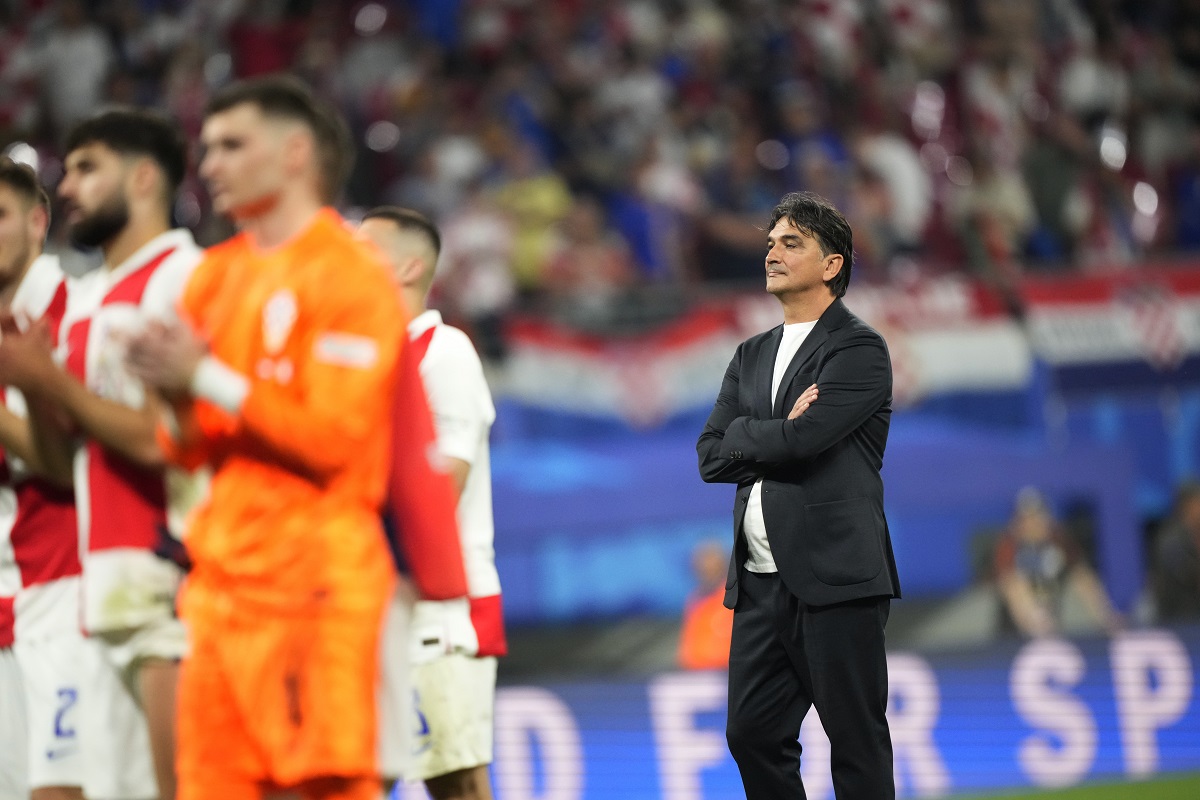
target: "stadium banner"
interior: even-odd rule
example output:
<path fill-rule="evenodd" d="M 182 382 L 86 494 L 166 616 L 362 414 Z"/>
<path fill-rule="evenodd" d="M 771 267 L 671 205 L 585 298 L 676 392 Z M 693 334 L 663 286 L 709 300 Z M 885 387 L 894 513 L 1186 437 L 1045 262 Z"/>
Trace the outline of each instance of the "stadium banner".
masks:
<path fill-rule="evenodd" d="M 1200 376 L 1200 270 L 1193 263 L 1189 268 L 1142 268 L 1098 275 L 1028 278 L 1021 285 L 1021 300 L 1027 311 L 1027 329 L 1033 352 L 1056 372 L 1057 384 L 1065 391 L 1083 391 L 1123 386 L 1170 386 L 1185 381 L 1195 383 Z"/>
<path fill-rule="evenodd" d="M 509 357 L 498 396 L 531 407 L 594 417 L 618 417 L 637 429 L 652 427 L 679 413 L 711 406 L 735 347 L 743 340 L 783 321 L 777 300 L 763 292 L 738 292 L 702 305 L 656 330 L 619 337 L 585 334 L 569 326 L 540 318 L 518 318 L 506 329 Z M 894 399 L 897 406 L 911 405 L 928 396 L 958 392 L 1020 391 L 1031 381 L 1032 355 L 1021 327 L 1007 311 L 999 295 L 980 283 L 952 276 L 939 281 L 910 286 L 866 286 L 853 288 L 845 298 L 848 306 L 880 331 L 891 349 L 894 372 Z"/>
<path fill-rule="evenodd" d="M 929 798 L 958 793 L 1032 787 L 1067 787 L 1087 781 L 1123 781 L 1200 768 L 1200 703 L 1194 678 L 1200 663 L 1200 628 L 1127 631 L 1109 640 L 1042 639 L 1023 643 L 1005 642 L 967 652 L 935 654 L 893 653 L 889 655 L 890 689 L 888 711 L 893 741 L 898 798 Z M 724 742 L 726 675 L 720 672 L 668 673 L 642 682 L 573 683 L 501 687 L 496 704 L 496 743 L 493 779 L 497 800 L 714 800 L 742 796 L 738 773 Z M 802 730 L 802 771 L 809 800 L 831 800 L 830 748 L 815 711 L 810 713 Z M 399 790 L 401 800 L 425 796 L 412 786 Z"/>

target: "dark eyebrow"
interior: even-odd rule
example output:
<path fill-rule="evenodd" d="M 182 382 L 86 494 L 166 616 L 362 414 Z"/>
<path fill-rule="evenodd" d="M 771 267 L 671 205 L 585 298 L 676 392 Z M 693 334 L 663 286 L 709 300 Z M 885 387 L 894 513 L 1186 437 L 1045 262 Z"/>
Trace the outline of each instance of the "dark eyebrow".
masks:
<path fill-rule="evenodd" d="M 791 233 L 782 235 L 780 238 L 781 241 L 793 240 L 794 241 L 801 241 L 801 236 L 797 234 L 789 234 Z M 768 236 L 768 243 L 772 242 L 774 241 L 774 237 Z"/>

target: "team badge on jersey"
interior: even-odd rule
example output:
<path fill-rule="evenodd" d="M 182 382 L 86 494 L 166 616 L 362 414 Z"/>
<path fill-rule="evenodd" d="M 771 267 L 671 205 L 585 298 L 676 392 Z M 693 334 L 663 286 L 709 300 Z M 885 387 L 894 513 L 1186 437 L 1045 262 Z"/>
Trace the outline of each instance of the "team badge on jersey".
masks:
<path fill-rule="evenodd" d="M 282 289 L 273 294 L 267 301 L 263 309 L 263 344 L 267 353 L 273 355 L 279 353 L 284 346 L 296 321 L 298 313 L 296 298 L 290 290 Z"/>

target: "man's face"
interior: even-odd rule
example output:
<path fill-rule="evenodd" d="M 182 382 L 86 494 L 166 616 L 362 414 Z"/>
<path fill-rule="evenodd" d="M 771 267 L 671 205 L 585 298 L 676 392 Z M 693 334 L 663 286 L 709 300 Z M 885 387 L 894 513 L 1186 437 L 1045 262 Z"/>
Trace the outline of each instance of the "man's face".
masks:
<path fill-rule="evenodd" d="M 373 244 L 381 253 L 387 266 L 394 272 L 396 271 L 395 254 L 399 244 L 398 239 L 398 231 L 396 225 L 390 221 L 382 218 L 370 218 L 363 221 L 359 226 L 356 232 L 356 238 Z"/>
<path fill-rule="evenodd" d="M 267 117 L 254 103 L 244 103 L 209 116 L 203 125 L 201 139 L 205 152 L 200 165 L 200 175 L 207 184 L 215 212 L 237 219 L 253 218 L 274 206 L 289 177 L 286 170 L 284 140 L 292 125 L 286 121 Z"/>
<path fill-rule="evenodd" d="M 20 194 L 4 184 L 0 184 L 0 285 L 5 285 L 23 275 L 25 269 L 40 249 L 33 217 L 35 212 Z"/>
<path fill-rule="evenodd" d="M 58 187 L 58 196 L 62 202 L 70 237 L 75 244 L 86 247 L 98 247 L 113 239 L 129 222 L 130 212 L 126 186 L 129 169 L 128 160 L 102 143 L 87 143 L 70 152 L 65 161 L 63 178 Z"/>
<path fill-rule="evenodd" d="M 838 273 L 833 264 L 841 265 L 838 256 L 822 256 L 820 244 L 816 238 L 799 230 L 791 221 L 784 217 L 779 220 L 768 235 L 768 249 L 765 260 L 767 291 L 778 297 L 807 293 L 824 286 L 824 281 Z"/>

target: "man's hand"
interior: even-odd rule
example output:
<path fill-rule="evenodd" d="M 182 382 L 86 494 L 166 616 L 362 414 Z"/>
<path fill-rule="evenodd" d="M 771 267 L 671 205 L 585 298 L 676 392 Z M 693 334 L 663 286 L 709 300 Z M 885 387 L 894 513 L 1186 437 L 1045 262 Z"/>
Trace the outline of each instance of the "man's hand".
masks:
<path fill-rule="evenodd" d="M 170 323 L 151 321 L 142 332 L 130 340 L 127 353 L 127 363 L 131 371 L 148 385 L 159 390 L 167 397 L 183 395 L 188 392 L 195 371 L 201 360 L 207 353 L 207 345 L 186 326 L 178 322 Z"/>
<path fill-rule="evenodd" d="M 816 384 L 813 384 L 798 397 L 789 414 L 787 419 L 791 420 L 800 417 L 818 397 L 818 389 Z"/>
<path fill-rule="evenodd" d="M 7 317 L 0 322 L 3 335 L 0 339 L 0 383 L 16 387 L 27 393 L 46 389 L 55 378 L 58 368 L 53 358 L 53 346 L 49 323 L 43 319 L 30 324 L 26 331 L 20 332 L 11 317 Z"/>

